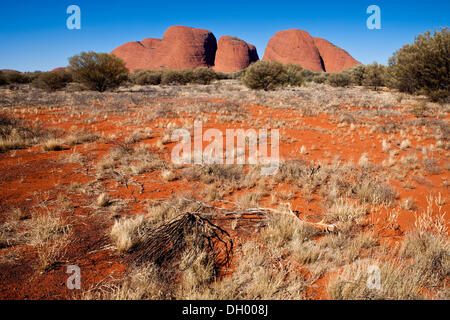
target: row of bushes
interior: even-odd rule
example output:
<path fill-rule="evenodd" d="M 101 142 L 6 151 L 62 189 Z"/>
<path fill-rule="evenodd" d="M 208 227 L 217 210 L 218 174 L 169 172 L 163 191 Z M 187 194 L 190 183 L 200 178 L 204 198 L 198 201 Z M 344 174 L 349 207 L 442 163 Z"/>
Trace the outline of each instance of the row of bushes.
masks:
<path fill-rule="evenodd" d="M 84 52 L 69 59 L 69 67 L 64 70 L 45 72 L 24 73 L 16 72 L 0 72 L 0 85 L 11 84 L 18 84 L 31 83 L 40 88 L 52 91 L 64 88 L 67 84 L 73 81 L 83 84 L 86 88 L 98 91 L 104 91 L 107 89 L 115 88 L 128 82 L 132 84 L 147 85 L 184 85 L 189 83 L 204 84 L 208 84 L 217 79 L 230 79 L 231 75 L 215 72 L 212 68 L 202 67 L 194 69 L 172 70 L 168 69 L 159 71 L 143 70 L 130 75 L 122 60 L 112 55 L 102 53 L 88 52 Z"/>
<path fill-rule="evenodd" d="M 228 74 L 215 72 L 213 69 L 205 67 L 199 67 L 195 69 L 171 70 L 170 69 L 157 71 L 147 70 L 138 71 L 131 76 L 132 82 L 139 85 L 157 85 L 161 84 L 166 85 L 185 85 L 190 83 L 199 84 L 208 84 L 217 79 L 228 79 L 232 77 Z"/>
<path fill-rule="evenodd" d="M 432 101 L 448 101 L 450 89 L 449 87 L 450 81 L 450 28 L 443 28 L 439 31 L 435 31 L 432 36 L 429 31 L 423 34 L 417 36 L 413 44 L 407 44 L 393 54 L 389 60 L 388 67 L 375 63 L 367 65 L 358 65 L 338 73 L 315 73 L 305 70 L 304 75 L 307 81 L 312 81 L 318 83 L 326 83 L 335 86 L 362 85 L 376 89 L 379 87 L 384 86 L 397 89 L 402 92 L 406 92 L 412 94 L 422 94 L 427 95 Z"/>
<path fill-rule="evenodd" d="M 275 61 L 259 61 L 250 65 L 241 75 L 242 82 L 248 87 L 252 89 L 256 89 L 271 90 L 281 86 L 291 85 L 292 86 L 301 86 L 304 82 L 303 70 L 301 66 L 293 64 L 286 64 L 284 65 Z"/>
<path fill-rule="evenodd" d="M 340 72 L 333 73 L 319 72 L 312 72 L 308 70 L 304 70 L 304 76 L 306 81 L 318 83 L 326 83 L 333 86 L 339 87 L 343 87 L 351 85 L 364 86 L 377 89 L 379 87 L 387 85 L 386 67 L 376 63 L 366 65 L 358 65 Z"/>
<path fill-rule="evenodd" d="M 194 69 L 152 71 L 148 70 L 140 71 L 130 75 L 122 60 L 112 55 L 92 52 L 84 52 L 69 59 L 69 66 L 66 70 L 43 73 L 0 72 L 0 85 L 9 84 L 33 83 L 39 87 L 49 90 L 56 90 L 65 87 L 67 83 L 74 81 L 79 82 L 89 89 L 100 91 L 117 87 L 127 82 L 143 85 L 170 85 L 174 84 L 181 85 L 190 83 L 207 84 L 216 79 L 241 79 L 246 86 L 252 89 L 271 90 L 281 86 L 300 86 L 306 81 L 329 84 L 335 86 L 362 85 L 374 88 L 385 86 L 398 89 L 404 92 L 428 95 L 433 100 L 444 100 L 449 98 L 450 56 L 450 34 L 448 28 L 444 28 L 439 32 L 435 31 L 433 37 L 429 31 L 418 36 L 413 44 L 405 45 L 392 56 L 387 67 L 379 64 L 359 65 L 338 73 L 319 73 L 303 70 L 301 66 L 292 64 L 283 64 L 273 61 L 259 61 L 252 64 L 246 69 L 231 74 L 217 73 L 210 68 L 202 67 Z"/>

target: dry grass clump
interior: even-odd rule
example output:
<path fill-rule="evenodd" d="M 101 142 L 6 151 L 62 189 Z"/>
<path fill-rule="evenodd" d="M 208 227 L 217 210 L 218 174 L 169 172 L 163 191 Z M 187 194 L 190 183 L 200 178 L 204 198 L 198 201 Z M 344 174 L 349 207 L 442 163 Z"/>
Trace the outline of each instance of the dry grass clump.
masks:
<path fill-rule="evenodd" d="M 406 235 L 402 242 L 400 253 L 401 256 L 405 258 L 412 258 L 413 260 L 414 268 L 418 270 L 422 274 L 424 285 L 430 288 L 439 288 L 440 284 L 450 276 L 450 245 L 448 240 L 445 236 L 429 232 L 421 232 L 417 230 L 413 230 Z"/>
<path fill-rule="evenodd" d="M 402 263 L 402 261 L 380 261 L 358 260 L 344 267 L 342 271 L 335 275 L 329 282 L 327 286 L 327 291 L 330 298 L 338 300 L 368 300 L 389 299 L 402 300 L 411 299 L 415 300 L 424 298 L 421 292 L 421 275 Z M 376 272 L 373 266 L 379 268 L 380 282 L 379 280 L 380 287 L 368 285 L 372 279 L 376 278 Z M 372 284 L 378 283 L 373 280 Z"/>
<path fill-rule="evenodd" d="M 95 287 L 85 292 L 81 295 L 81 299 L 86 300 L 104 299 L 105 300 L 145 300 L 172 299 L 171 291 L 168 283 L 164 282 L 160 277 L 160 270 L 155 266 L 150 264 L 135 268 L 126 278 L 119 282 L 111 282 L 103 285 L 99 288 Z"/>
<path fill-rule="evenodd" d="M 70 242 L 71 231 L 72 229 L 70 224 L 65 224 L 61 218 L 49 213 L 50 214 L 35 215 L 32 217 L 27 234 L 28 243 L 36 248 L 37 256 L 37 260 L 36 269 L 42 272 L 49 270 L 61 262 L 65 255 L 67 246 Z"/>
<path fill-rule="evenodd" d="M 433 159 L 428 159 L 428 158 L 423 160 L 423 167 L 426 172 L 432 175 L 437 175 L 442 173 L 442 169 L 437 161 Z"/>
<path fill-rule="evenodd" d="M 125 139 L 125 143 L 129 144 L 133 144 L 139 142 L 143 140 L 146 140 L 154 137 L 154 134 L 152 129 L 150 128 L 146 128 L 144 129 L 138 129 L 133 132 L 133 134 Z"/>
<path fill-rule="evenodd" d="M 363 205 L 357 205 L 350 201 L 346 199 L 342 198 L 337 198 L 327 212 L 327 218 L 332 222 L 338 222 L 349 223 L 358 222 L 360 223 L 364 221 L 367 214 L 368 214 L 368 210 L 367 206 Z"/>
<path fill-rule="evenodd" d="M 251 300 L 268 299 L 272 300 L 285 299 L 302 299 L 306 298 L 306 293 L 307 281 L 301 274 L 294 272 L 290 272 L 290 265 L 284 266 L 277 264 L 273 264 L 272 260 L 256 242 L 247 242 L 241 248 L 238 260 L 238 264 L 232 275 L 215 284 L 212 287 L 208 297 L 210 299 L 222 299 L 237 300 L 246 299 Z"/>
<path fill-rule="evenodd" d="M 42 143 L 42 149 L 45 151 L 60 151 L 64 149 L 65 140 L 58 138 L 51 138 L 53 139 L 49 139 Z"/>
<path fill-rule="evenodd" d="M 19 222 L 17 221 L 7 219 L 9 220 L 0 224 L 0 249 L 9 247 L 13 246 L 19 242 L 21 238 L 19 232 L 18 233 Z"/>
<path fill-rule="evenodd" d="M 365 178 L 360 181 L 355 187 L 355 192 L 357 197 L 361 203 L 366 203 L 382 205 L 389 205 L 393 204 L 394 200 L 398 199 L 398 195 L 395 189 L 391 186 L 387 184 L 374 180 L 370 178 Z"/>
<path fill-rule="evenodd" d="M 117 178 L 122 179 L 129 175 L 139 175 L 148 172 L 153 172 L 167 167 L 169 165 L 155 153 L 151 151 L 144 145 L 133 147 L 126 145 L 120 145 L 112 149 L 110 153 L 103 158 L 98 164 L 97 167 L 100 174 L 111 174 Z M 118 173 L 120 177 L 117 177 Z"/>
<path fill-rule="evenodd" d="M 110 196 L 106 193 L 100 193 L 96 200 L 96 205 L 99 207 L 106 207 L 111 204 L 111 200 Z"/>
<path fill-rule="evenodd" d="M 290 214 L 283 209 L 281 213 L 270 215 L 266 227 L 261 234 L 261 236 L 265 243 L 276 249 L 282 248 L 290 246 L 292 241 L 298 241 L 302 242 L 308 240 L 318 232 L 305 222 Z"/>
<path fill-rule="evenodd" d="M 149 227 L 149 223 L 145 219 L 143 215 L 141 215 L 131 218 L 123 218 L 119 220 L 116 220 L 111 230 L 110 235 L 116 247 L 119 252 L 126 252 L 138 242 L 145 232 Z"/>
<path fill-rule="evenodd" d="M 0 115 L 0 153 L 9 151 L 10 150 L 21 149 L 38 143 L 45 139 L 49 136 L 49 133 L 44 131 L 37 127 L 18 119 L 3 115 Z"/>
<path fill-rule="evenodd" d="M 63 236 L 70 234 L 71 230 L 71 224 L 65 224 L 63 219 L 56 216 L 56 215 L 49 213 L 50 214 L 33 215 L 31 221 L 29 222 L 28 237 L 28 243 L 34 246 L 43 245 L 50 241 L 55 240 Z"/>
<path fill-rule="evenodd" d="M 186 171 L 185 176 L 188 180 L 195 181 L 200 181 L 206 184 L 211 184 L 216 182 L 220 182 L 237 183 L 241 181 L 245 175 L 242 165 L 226 165 L 212 164 L 210 165 L 195 165 L 191 167 Z"/>
<path fill-rule="evenodd" d="M 261 192 L 256 191 L 254 192 L 250 192 L 246 193 L 239 197 L 239 203 L 242 208 L 254 208 L 258 207 L 259 202 L 261 198 Z"/>

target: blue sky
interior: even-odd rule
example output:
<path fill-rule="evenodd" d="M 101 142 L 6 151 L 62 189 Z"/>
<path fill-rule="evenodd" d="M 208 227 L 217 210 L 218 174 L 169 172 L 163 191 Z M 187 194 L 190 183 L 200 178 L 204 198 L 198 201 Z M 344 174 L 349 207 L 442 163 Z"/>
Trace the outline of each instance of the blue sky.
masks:
<path fill-rule="evenodd" d="M 441 27 L 449 26 L 450 14 L 450 1 L 413 1 L 330 1 L 326 0 L 290 1 L 281 0 L 239 1 L 235 0 L 217 1 L 205 1 L 101 0 L 97 1 L 75 0 L 36 0 L 4 1 L 0 2 L 0 69 L 13 69 L 21 71 L 47 70 L 67 65 L 69 57 L 84 51 L 109 52 L 125 42 L 139 40 L 149 37 L 161 38 L 165 30 L 172 25 L 182 25 L 207 29 L 213 32 L 217 39 L 223 35 L 236 36 L 255 45 L 261 59 L 269 39 L 278 31 L 293 28 L 306 30 L 313 36 L 322 37 L 343 48 L 362 63 L 370 63 L 376 61 L 385 65 L 393 52 L 405 44 L 413 42 L 415 35 Z M 73 3 L 81 8 L 82 30 L 67 30 L 66 25 L 66 8 Z M 369 16 L 366 12 L 366 8 L 373 3 L 381 8 L 381 30 L 369 30 L 366 26 L 366 21 Z"/>

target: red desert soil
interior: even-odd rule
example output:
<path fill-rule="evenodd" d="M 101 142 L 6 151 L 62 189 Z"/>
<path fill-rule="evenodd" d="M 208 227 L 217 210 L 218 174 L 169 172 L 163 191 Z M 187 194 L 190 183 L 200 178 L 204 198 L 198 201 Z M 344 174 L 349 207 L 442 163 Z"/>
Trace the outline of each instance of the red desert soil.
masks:
<path fill-rule="evenodd" d="M 122 256 L 112 249 L 108 233 L 114 220 L 107 219 L 104 211 L 96 209 L 94 205 L 97 194 L 69 192 L 74 184 L 88 184 L 95 181 L 95 166 L 103 156 L 120 143 L 132 132 L 143 127 L 132 122 L 120 123 L 140 114 L 141 107 L 136 106 L 131 109 L 128 117 L 109 116 L 104 118 L 92 115 L 89 123 L 83 120 L 87 117 L 71 113 L 67 106 L 51 110 L 43 108 L 34 113 L 25 112 L 27 108 L 15 109 L 15 116 L 27 120 L 40 120 L 44 129 L 85 130 L 108 138 L 102 141 L 67 147 L 61 151 L 44 151 L 40 146 L 0 153 L 0 205 L 3 221 L 10 210 L 19 209 L 30 217 L 31 211 L 43 197 L 51 209 L 56 200 L 65 200 L 69 209 L 64 214 L 73 227 L 73 242 L 69 245 L 65 263 L 53 267 L 50 271 L 41 273 L 34 269 L 35 252 L 31 246 L 22 245 L 15 252 L 10 248 L 0 249 L 0 257 L 12 255 L 13 259 L 0 263 L 0 299 L 69 299 L 77 296 L 64 285 L 67 278 L 65 265 L 75 264 L 83 268 L 82 285 L 85 290 L 97 286 L 108 277 L 119 278 L 126 272 L 126 265 Z M 280 137 L 290 137 L 280 141 L 280 155 L 282 160 L 299 159 L 331 163 L 336 157 L 345 162 L 352 160 L 356 163 L 365 152 L 374 164 L 381 164 L 388 156 L 383 152 L 380 142 L 387 134 L 372 132 L 363 127 L 339 126 L 335 116 L 324 114 L 307 116 L 296 110 L 275 109 L 259 106 L 244 106 L 242 110 L 247 113 L 253 121 L 283 121 L 294 125 L 280 127 Z M 100 187 L 118 202 L 125 203 L 113 212 L 118 217 L 138 214 L 145 210 L 146 200 L 163 199 L 182 194 L 197 193 L 205 187 L 201 182 L 190 183 L 184 177 L 173 181 L 163 181 L 159 171 L 140 175 L 129 179 L 139 184 L 124 184 L 107 177 L 100 183 Z M 426 198 L 429 194 L 441 194 L 445 200 L 450 195 L 441 180 L 448 180 L 448 171 L 443 170 L 441 174 L 424 175 L 425 183 L 419 183 L 409 175 L 404 182 L 390 179 L 401 200 L 413 195 L 418 212 L 426 210 L 427 205 Z M 414 217 L 411 211 L 400 209 L 397 230 L 387 231 L 383 218 L 385 207 L 377 213 L 371 213 L 371 220 L 378 221 L 377 228 L 382 236 L 393 245 L 402 239 L 405 232 L 413 227 Z M 320 221 L 323 213 L 319 195 L 313 194 L 311 198 L 304 197 L 299 191 L 288 201 L 294 210 L 300 211 L 300 215 L 311 221 Z M 169 123 L 180 122 L 179 118 L 147 120 L 143 126 L 152 128 L 156 135 L 141 142 L 168 162 L 174 143 L 165 144 L 164 149 L 158 148 L 156 143 Z M 187 37 L 199 40 L 193 42 L 191 57 L 202 57 L 195 52 L 212 36 L 206 31 L 191 32 L 176 26 L 168 32 L 160 45 L 176 52 L 182 48 L 169 42 L 169 38 Z M 292 45 L 296 45 L 298 41 L 309 46 L 315 58 L 307 61 L 312 69 L 320 69 L 320 56 L 312 38 L 306 34 L 299 38 L 297 31 L 288 31 L 292 36 Z M 203 114 L 210 119 L 202 124 L 204 128 L 216 128 L 223 131 L 228 128 L 250 128 L 249 124 L 216 122 L 216 114 Z M 312 299 L 328 299 L 325 287 L 331 271 L 318 280 L 308 293 Z M 87 166 L 63 162 L 75 152 L 86 158 Z M 236 197 L 246 192 L 241 189 L 225 196 L 223 200 L 236 201 Z M 274 193 L 290 189 L 287 184 L 275 183 Z M 272 207 L 270 196 L 265 196 L 260 203 L 261 207 Z M 164 103 L 174 102 L 182 106 L 186 100 L 181 99 L 160 99 Z M 239 234 L 238 244 L 248 239 L 249 235 Z M 399 150 L 398 159 L 408 154 L 409 150 Z M 442 210 L 450 212 L 450 201 L 446 201 Z M 216 99 L 201 99 L 213 103 L 226 103 Z M 171 62 L 158 62 L 172 66 L 178 66 L 175 60 Z M 406 182 L 413 186 L 407 190 L 401 186 Z M 273 53 L 270 49 L 266 54 L 269 59 Z M 308 152 L 299 153 L 303 145 Z M 421 144 L 430 143 L 437 141 L 421 141 Z M 440 166 L 444 167 L 445 161 L 441 159 Z M 271 40 L 270 46 L 275 45 L 276 40 Z M 411 146 L 417 142 L 411 138 Z M 299 266 L 300 272 L 308 272 Z M 58 113 L 58 121 L 53 121 Z M 350 106 L 341 108 L 351 110 Z"/>

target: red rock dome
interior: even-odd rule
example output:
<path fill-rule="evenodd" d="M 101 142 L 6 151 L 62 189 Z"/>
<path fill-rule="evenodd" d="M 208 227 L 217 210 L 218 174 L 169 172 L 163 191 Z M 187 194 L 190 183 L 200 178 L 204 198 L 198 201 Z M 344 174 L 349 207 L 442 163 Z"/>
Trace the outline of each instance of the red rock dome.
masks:
<path fill-rule="evenodd" d="M 314 37 L 314 43 L 318 49 L 324 63 L 325 71 L 330 72 L 339 72 L 346 69 L 351 67 L 360 63 L 344 50 L 334 45 L 328 41 L 322 38 Z"/>
<path fill-rule="evenodd" d="M 313 71 L 324 71 L 323 65 L 319 51 L 316 46 L 312 37 L 305 31 L 297 29 L 291 29 L 277 32 L 269 41 L 264 54 L 263 60 L 274 60 L 283 63 L 291 63 L 300 65 L 304 68 Z"/>
<path fill-rule="evenodd" d="M 152 50 L 143 45 L 141 42 L 136 41 L 134 42 L 129 42 L 120 46 L 110 53 L 122 59 L 125 63 L 125 65 L 130 72 L 133 72 L 140 69 L 151 69 L 151 56 Z"/>
<path fill-rule="evenodd" d="M 247 44 L 246 42 L 235 37 L 224 36 L 219 39 L 218 43 L 218 47 L 215 59 L 215 65 L 214 70 L 221 72 L 226 72 L 230 73 L 244 69 L 249 66 L 253 62 L 259 60 L 259 58 L 256 49 L 253 45 Z"/>
<path fill-rule="evenodd" d="M 328 41 L 322 38 L 312 37 L 305 31 L 297 29 L 292 29 L 278 32 L 270 39 L 264 55 L 263 60 L 273 60 L 285 63 L 292 63 L 301 65 L 303 68 L 315 71 L 338 72 L 360 63 L 344 50 L 334 45 Z"/>
<path fill-rule="evenodd" d="M 194 68 L 202 66 L 214 66 L 215 55 L 217 48 L 216 38 L 210 31 L 202 29 L 197 29 L 181 26 L 171 26 L 165 33 L 162 40 L 152 53 L 151 66 L 152 69 L 165 69 L 163 68 L 175 69 Z"/>

